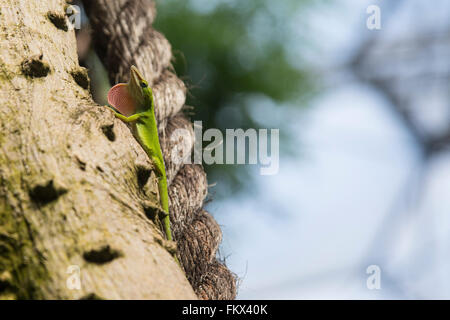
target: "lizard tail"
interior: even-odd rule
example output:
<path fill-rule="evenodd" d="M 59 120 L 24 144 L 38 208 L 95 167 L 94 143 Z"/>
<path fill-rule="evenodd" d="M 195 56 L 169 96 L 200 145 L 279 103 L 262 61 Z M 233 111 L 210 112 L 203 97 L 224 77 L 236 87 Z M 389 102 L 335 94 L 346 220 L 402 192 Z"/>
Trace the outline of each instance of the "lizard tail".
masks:
<path fill-rule="evenodd" d="M 166 214 L 163 220 L 164 227 L 167 239 L 167 240 L 171 241 L 173 240 L 171 231 L 170 222 L 169 210 L 168 201 L 168 195 L 167 180 L 165 175 L 163 175 L 159 182 L 159 188 L 161 205 Z M 174 253 L 174 258 L 177 263 L 181 268 L 181 264 L 178 259 L 176 255 L 176 253 Z"/>
<path fill-rule="evenodd" d="M 172 237 L 170 225 L 169 209 L 168 202 L 168 197 L 167 180 L 165 176 L 162 176 L 159 182 L 159 187 L 160 199 L 162 208 L 166 214 L 166 215 L 163 220 L 164 226 L 165 231 L 167 239 L 171 241 Z"/>

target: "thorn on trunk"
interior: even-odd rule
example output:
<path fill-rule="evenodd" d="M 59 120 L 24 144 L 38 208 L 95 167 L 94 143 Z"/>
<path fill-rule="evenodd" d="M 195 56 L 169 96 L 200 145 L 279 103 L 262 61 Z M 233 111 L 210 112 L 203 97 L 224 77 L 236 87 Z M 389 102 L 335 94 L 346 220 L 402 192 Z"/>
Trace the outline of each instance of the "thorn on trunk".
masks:
<path fill-rule="evenodd" d="M 86 90 L 89 90 L 90 86 L 90 80 L 89 78 L 87 69 L 82 67 L 77 68 L 79 69 L 75 69 L 70 72 L 70 73 L 77 84 L 82 88 Z"/>
<path fill-rule="evenodd" d="M 148 218 L 156 223 L 159 217 L 158 213 L 159 209 L 153 206 L 149 205 L 144 205 L 143 209 L 146 216 Z"/>
<path fill-rule="evenodd" d="M 147 167 L 142 165 L 137 165 L 137 174 L 138 186 L 142 189 L 147 183 L 150 177 L 152 171 Z"/>
<path fill-rule="evenodd" d="M 68 191 L 67 189 L 55 183 L 53 179 L 45 183 L 36 185 L 30 190 L 29 194 L 32 200 L 40 205 L 44 205 L 56 200 L 62 195 Z"/>
<path fill-rule="evenodd" d="M 100 128 L 109 141 L 114 142 L 116 140 L 116 136 L 113 129 L 114 128 L 114 124 L 110 124 L 112 125 L 105 125 Z"/>
<path fill-rule="evenodd" d="M 94 293 L 90 293 L 80 298 L 79 300 L 104 300 L 103 298 Z"/>
<path fill-rule="evenodd" d="M 55 27 L 66 32 L 67 32 L 69 28 L 68 26 L 67 19 L 65 14 L 58 13 L 56 12 L 51 11 L 47 13 L 47 17 L 50 21 L 51 23 L 55 25 Z"/>
<path fill-rule="evenodd" d="M 108 245 L 107 245 L 102 246 L 102 247 L 84 252 L 83 257 L 87 262 L 89 262 L 97 264 L 104 264 L 113 261 L 113 260 L 122 256 L 122 254 L 120 251 L 113 249 Z"/>
<path fill-rule="evenodd" d="M 43 56 L 42 54 L 40 55 L 34 56 L 24 60 L 21 65 L 21 69 L 23 73 L 27 76 L 32 77 L 36 77 L 38 78 L 47 76 L 50 72 L 50 67 L 48 63 L 44 61 L 43 60 Z"/>

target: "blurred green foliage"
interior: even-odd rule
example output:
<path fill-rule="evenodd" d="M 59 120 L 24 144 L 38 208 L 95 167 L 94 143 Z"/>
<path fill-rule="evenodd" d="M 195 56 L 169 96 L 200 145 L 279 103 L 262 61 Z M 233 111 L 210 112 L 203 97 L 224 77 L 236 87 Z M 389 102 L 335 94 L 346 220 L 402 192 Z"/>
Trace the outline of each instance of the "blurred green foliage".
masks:
<path fill-rule="evenodd" d="M 252 128 L 271 127 L 280 129 L 281 144 L 288 143 L 280 123 L 272 122 L 275 113 L 282 113 L 286 104 L 300 105 L 299 101 L 310 88 L 309 76 L 306 70 L 301 67 L 300 59 L 292 54 L 292 42 L 300 41 L 295 33 L 298 26 L 299 10 L 307 5 L 307 1 L 297 0 L 270 1 L 266 0 L 225 1 L 215 0 L 191 0 L 187 1 L 165 0 L 157 0 L 158 15 L 154 27 L 166 36 L 172 45 L 175 58 L 173 64 L 178 75 L 187 82 L 189 91 L 186 105 L 195 106 L 191 119 L 203 121 L 203 129 L 216 128 L 223 130 L 227 128 Z M 210 182 L 219 182 L 217 196 L 231 195 L 229 191 L 241 191 L 243 187 L 250 187 L 250 171 L 248 166 L 215 165 L 207 167 Z M 269 108 L 258 107 L 265 100 Z M 254 116 L 261 112 L 266 113 Z M 262 124 L 260 119 L 265 119 Z"/>

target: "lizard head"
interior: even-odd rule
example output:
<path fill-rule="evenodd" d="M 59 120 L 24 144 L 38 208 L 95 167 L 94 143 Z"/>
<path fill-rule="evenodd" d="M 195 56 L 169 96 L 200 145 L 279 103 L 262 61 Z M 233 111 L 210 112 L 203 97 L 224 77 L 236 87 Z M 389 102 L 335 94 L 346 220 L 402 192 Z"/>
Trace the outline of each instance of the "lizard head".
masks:
<path fill-rule="evenodd" d="M 143 110 L 146 104 L 146 92 L 150 89 L 147 82 L 135 66 L 131 66 L 130 79 L 128 83 L 119 83 L 111 88 L 108 93 L 108 103 L 125 116 L 129 116 Z"/>
<path fill-rule="evenodd" d="M 148 83 L 144 78 L 137 68 L 133 65 L 131 68 L 130 75 L 130 79 L 128 85 L 128 89 L 131 95 L 136 102 L 138 107 L 142 106 L 145 102 L 145 97 L 144 92 L 145 88 L 148 88 Z"/>

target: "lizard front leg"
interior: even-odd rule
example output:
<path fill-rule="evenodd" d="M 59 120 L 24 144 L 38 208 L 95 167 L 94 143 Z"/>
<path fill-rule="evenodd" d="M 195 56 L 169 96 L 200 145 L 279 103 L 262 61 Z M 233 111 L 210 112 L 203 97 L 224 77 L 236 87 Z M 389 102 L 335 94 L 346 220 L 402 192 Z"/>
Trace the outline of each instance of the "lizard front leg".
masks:
<path fill-rule="evenodd" d="M 116 117 L 127 123 L 138 121 L 141 118 L 141 114 L 137 113 L 138 114 L 134 114 L 128 117 L 125 116 L 119 113 L 115 112 L 114 113 L 115 117 Z"/>

